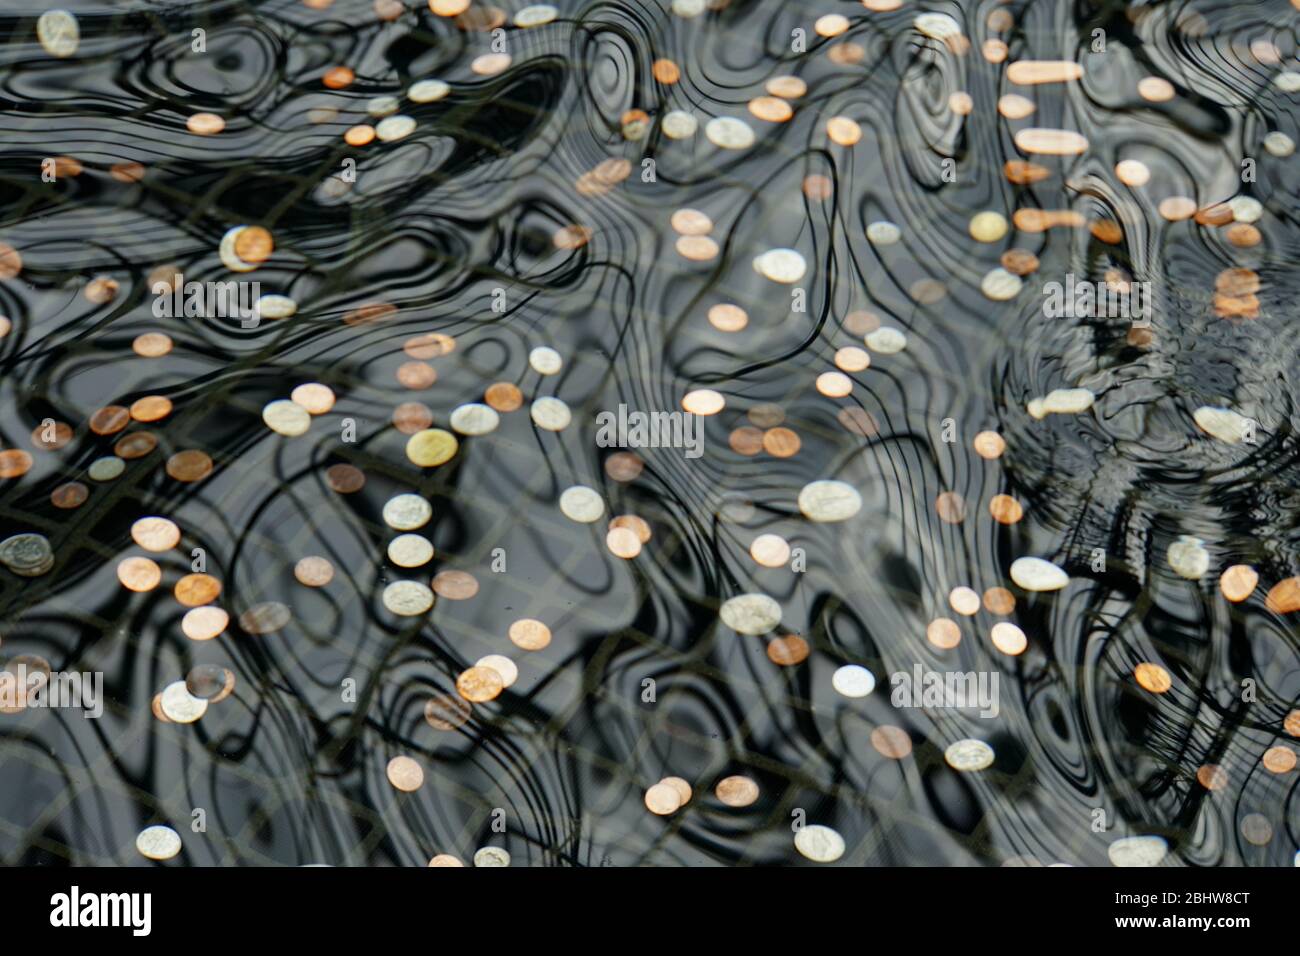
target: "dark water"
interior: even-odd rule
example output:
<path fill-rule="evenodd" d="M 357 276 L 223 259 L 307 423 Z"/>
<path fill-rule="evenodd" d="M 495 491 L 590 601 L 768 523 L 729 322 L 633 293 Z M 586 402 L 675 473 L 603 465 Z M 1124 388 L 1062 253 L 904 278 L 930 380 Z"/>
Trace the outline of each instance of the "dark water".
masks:
<path fill-rule="evenodd" d="M 732 2 L 688 18 L 648 0 L 561 5 L 555 22 L 520 30 L 512 6 L 445 18 L 410 0 L 388 21 L 368 2 L 86 3 L 75 57 L 51 58 L 35 40 L 36 9 L 0 7 L 0 241 L 21 253 L 22 271 L 0 283 L 2 446 L 31 452 L 31 470 L 0 485 L 4 534 L 43 533 L 56 554 L 53 571 L 30 580 L 0 570 L 0 656 L 38 655 L 55 670 L 104 673 L 105 714 L 32 708 L 0 716 L 0 859 L 31 864 L 147 864 L 134 842 L 146 825 L 167 824 L 181 835 L 180 863 L 424 865 L 433 856 L 504 846 L 517 866 L 804 863 L 791 838 L 799 822 L 831 827 L 845 839 L 844 864 L 1106 864 L 1114 840 L 1149 834 L 1168 842 L 1164 865 L 1291 865 L 1300 840 L 1296 770 L 1273 771 L 1300 688 L 1295 615 L 1265 604 L 1269 589 L 1297 572 L 1297 160 L 1264 147 L 1268 133 L 1297 138 L 1296 33 L 1300 12 L 1288 2 L 918 4 L 876 13 L 856 3 Z M 594 416 L 619 407 L 672 411 L 693 388 L 716 389 L 727 407 L 704 420 L 704 457 L 647 447 L 635 480 L 611 478 Z M 424 402 L 438 427 L 495 381 L 517 384 L 525 404 L 437 468 L 413 465 L 391 417 L 398 403 Z M 150 274 L 168 264 L 196 282 L 241 279 L 297 301 L 297 315 L 244 328 L 238 317 L 156 317 Z M 1102 283 L 1109 272 L 1152 288 L 1149 330 L 1120 318 L 1045 318 L 1042 287 L 1067 275 Z M 891 703 L 889 676 L 915 668 L 1000 677 L 999 714 Z M 171 399 L 171 414 L 147 425 L 159 445 L 107 482 L 86 475 L 124 434 L 95 435 L 90 416 L 150 394 Z M 430 727 L 424 705 L 489 653 L 513 659 L 519 680 L 452 731 Z M 433 561 L 410 571 L 385 560 L 384 502 L 407 491 L 431 501 Z M 157 588 L 136 594 L 117 581 L 135 520 L 166 516 L 182 529 Z M 174 589 L 200 548 L 232 622 L 216 640 L 187 639 Z M 205 663 L 231 671 L 235 690 L 190 725 L 158 720 L 153 697 Z M 384 586 L 451 570 L 473 574 L 478 593 L 411 618 L 384 609 Z M 338 403 L 298 438 L 268 430 L 261 409 L 308 381 L 329 385 Z M 820 394 L 816 380 L 876 323 L 904 331 L 906 350 L 872 353 L 846 397 Z M 1203 210 L 1241 195 L 1260 202 L 1254 245 L 1233 244 L 1225 226 L 1163 216 L 1160 201 L 1181 195 Z M 974 213 L 1074 209 L 1084 224 L 972 241 Z M 795 504 L 801 488 L 823 478 L 852 484 L 863 506 L 848 522 L 809 521 Z M 276 251 L 256 272 L 231 274 L 217 255 L 223 233 L 244 223 L 270 229 Z M 722 601 L 758 591 L 780 602 L 781 624 L 768 635 L 740 635 L 718 620 Z M 385 94 L 417 125 L 404 139 L 352 147 L 342 137 Z M 405 341 L 433 331 L 456 338 L 427 389 L 399 385 Z M 681 207 L 707 212 L 720 252 L 705 262 L 680 256 L 668 218 Z M 774 425 L 773 404 L 802 443 L 791 457 L 733 451 L 734 428 Z M 1079 156 L 1026 156 L 1012 140 L 1025 126 L 1076 130 L 1089 141 Z M 787 123 L 758 120 L 745 107 L 778 74 L 807 81 Z M 990 301 L 980 283 L 1011 247 L 1039 257 L 1014 299 Z M 803 310 L 751 260 L 781 246 L 804 255 Z M 1192 421 L 1199 406 L 1228 406 L 1258 424 L 1254 442 L 1219 442 Z M 1063 59 L 1086 68 L 1080 81 L 1018 87 L 1005 76 L 1012 61 Z M 1025 592 L 1007 574 L 1020 556 L 1047 558 L 1071 576 L 1064 591 Z M 653 535 L 631 561 L 606 549 L 609 517 L 640 516 Z M 954 614 L 950 590 L 1010 588 L 1014 611 Z M 647 812 L 645 790 L 671 774 L 693 786 L 691 801 L 667 817 Z M 1175 574 L 1165 556 L 1181 534 L 1203 540 L 1210 567 L 1194 581 Z M 1086 412 L 1031 417 L 1028 400 L 1079 386 L 1097 396 Z M 590 525 L 565 518 L 557 499 L 573 484 L 599 491 L 606 514 Z M 749 544 L 770 532 L 801 551 L 805 570 L 757 565 Z M 749 149 L 717 149 L 704 132 L 712 116 L 743 118 L 757 134 Z M 1254 304 L 1215 303 L 1215 276 L 1234 268 L 1258 275 Z M 534 427 L 527 403 L 544 395 L 567 402 L 573 422 L 559 433 Z M 992 767 L 958 773 L 943 754 L 965 737 L 991 745 Z M 183 449 L 207 452 L 215 466 L 199 483 L 170 478 L 164 462 Z M 912 25 L 923 11 L 957 17 L 970 43 L 930 40 Z M 1218 575 L 1236 563 L 1254 567 L 1260 585 L 1240 604 L 1225 600 Z M 830 677 L 848 663 L 870 669 L 877 689 L 858 699 L 835 692 Z M 246 633 L 238 616 L 273 600 L 292 613 L 273 633 Z M 541 651 L 517 649 L 507 630 L 523 617 L 545 622 L 554 637 Z M 793 667 L 772 663 L 768 641 L 801 634 L 811 654 Z M 756 802 L 728 807 L 713 788 L 735 774 L 758 784 Z M 400 793 L 384 770 L 399 755 L 423 767 L 423 787 Z M 321 589 L 294 580 L 296 561 L 326 556 L 335 576 Z M 988 636 L 998 620 L 1024 630 L 1025 652 L 1000 654 Z M 724 333 L 705 318 L 722 301 L 745 308 L 747 327 Z M 911 751 L 894 760 L 870 742 L 885 725 L 906 731 Z M 341 495 L 325 479 L 338 463 L 362 469 L 365 487 Z M 47 450 L 31 438 L 48 418 L 73 428 L 70 442 Z M 1048 176 L 1019 186 L 1003 173 L 1008 159 L 1041 162 Z M 961 628 L 955 649 L 926 641 L 927 624 L 943 616 Z M 433 77 L 451 85 L 445 99 L 412 104 L 410 84 Z M 172 337 L 170 354 L 144 359 L 131 345 L 147 331 Z M 72 480 L 90 488 L 80 508 L 55 508 L 50 492 Z M 993 522 L 987 504 L 998 493 L 1024 505 L 1019 523 Z M 855 146 L 828 141 L 826 121 L 842 115 L 861 126 Z M 995 105 L 1008 92 L 1034 100 L 1034 116 L 1011 121 Z M 1172 686 L 1154 694 L 1133 677 L 1140 662 L 1162 667 Z M 470 68 L 496 42 L 513 62 L 491 77 Z M 528 363 L 538 345 L 563 356 L 560 374 L 541 376 Z M 43 158 L 76 158 L 81 174 L 42 181 Z M 1003 435 L 1006 453 L 987 461 L 971 445 L 985 429 Z M 1114 170 L 1126 158 L 1146 164 L 1150 182 L 1130 189 Z M 945 491 L 965 501 L 964 521 L 941 521 L 934 502 Z M 226 119 L 218 135 L 189 133 L 186 118 L 205 111 Z M 1173 98 L 1152 103 L 1136 92 L 1142 77 L 1165 78 Z M 689 139 L 664 135 L 671 109 L 699 119 Z M 557 249 L 555 231 L 577 224 L 591 231 L 585 246 Z M 89 302 L 86 284 L 101 276 L 119 283 L 111 302 Z M 619 181 L 581 178 L 612 158 L 628 164 Z M 824 38 L 812 26 L 827 13 L 847 17 L 847 31 Z M 356 72 L 346 89 L 326 89 L 321 75 L 342 64 Z M 899 224 L 896 245 L 866 241 L 875 221 Z M 628 110 L 648 114 L 644 136 L 621 128 Z M 1227 784 L 1208 790 L 1195 774 L 1217 765 Z M 1102 242 L 1090 225 L 1118 222 L 1120 241 Z M 677 83 L 656 80 L 658 59 L 677 64 Z M 121 162 L 144 166 L 139 182 L 111 174 Z M 989 62 L 987 39 L 1007 42 L 1006 62 Z M 969 116 L 949 106 L 959 90 L 973 99 Z M 360 323 L 358 308 L 392 307 Z"/>

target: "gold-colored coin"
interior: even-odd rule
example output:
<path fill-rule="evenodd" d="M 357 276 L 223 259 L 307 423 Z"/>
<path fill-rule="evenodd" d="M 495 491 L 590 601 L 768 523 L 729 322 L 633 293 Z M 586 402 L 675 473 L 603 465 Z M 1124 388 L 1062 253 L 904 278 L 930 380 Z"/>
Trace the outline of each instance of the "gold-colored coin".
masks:
<path fill-rule="evenodd" d="M 433 428 L 423 430 L 411 436 L 407 443 L 406 452 L 409 460 L 422 467 L 434 467 L 449 461 L 458 451 L 458 441 L 453 434 L 442 429 Z"/>
<path fill-rule="evenodd" d="M 213 576 L 202 573 L 194 573 L 183 576 L 176 584 L 174 590 L 175 599 L 181 604 L 188 607 L 195 607 L 212 603 L 222 591 L 221 582 Z"/>
<path fill-rule="evenodd" d="M 131 557 L 122 560 L 117 567 L 117 576 L 122 585 L 129 590 L 136 592 L 145 592 L 154 589 L 161 582 L 161 569 L 156 562 L 144 557 Z"/>
<path fill-rule="evenodd" d="M 491 667 L 481 666 L 474 666 L 461 673 L 456 682 L 457 692 L 467 700 L 474 703 L 490 701 L 498 696 L 504 688 L 504 683 L 500 673 Z"/>
<path fill-rule="evenodd" d="M 548 646 L 552 639 L 552 635 L 548 626 L 541 622 L 533 619 L 520 619 L 511 624 L 508 633 L 510 640 L 517 646 L 524 650 L 533 651 L 541 650 Z"/>

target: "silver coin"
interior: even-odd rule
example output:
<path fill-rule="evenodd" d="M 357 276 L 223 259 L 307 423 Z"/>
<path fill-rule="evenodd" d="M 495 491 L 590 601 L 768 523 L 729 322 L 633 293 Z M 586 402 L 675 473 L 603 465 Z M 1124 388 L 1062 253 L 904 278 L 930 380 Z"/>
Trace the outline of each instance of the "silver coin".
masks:
<path fill-rule="evenodd" d="M 419 567 L 431 560 L 434 554 L 434 547 L 426 538 L 418 534 L 408 533 L 397 536 L 388 544 L 387 553 L 389 560 L 401 567 L 408 568 Z"/>
<path fill-rule="evenodd" d="M 842 836 L 832 828 L 820 825 L 805 825 L 798 830 L 794 837 L 794 844 L 799 853 L 814 862 L 825 863 L 833 862 L 839 859 L 845 851 L 845 842 Z"/>
<path fill-rule="evenodd" d="M 417 124 L 414 118 L 404 115 L 396 115 L 385 118 L 375 126 L 375 136 L 383 142 L 391 142 L 402 139 L 414 132 Z"/>
<path fill-rule="evenodd" d="M 753 593 L 735 596 L 723 603 L 719 611 L 720 618 L 725 625 L 738 633 L 750 635 L 759 635 L 769 632 L 779 624 L 782 616 L 782 608 L 776 600 L 766 594 Z"/>
<path fill-rule="evenodd" d="M 53 560 L 52 548 L 46 536 L 35 533 L 22 533 L 9 537 L 0 543 L 0 563 L 19 573 L 24 570 L 31 570 L 44 566 Z"/>
<path fill-rule="evenodd" d="M 982 741 L 968 738 L 956 741 L 945 750 L 945 760 L 954 769 L 963 772 L 972 772 L 982 770 L 992 765 L 995 755 L 992 747 Z"/>
<path fill-rule="evenodd" d="M 405 531 L 417 529 L 425 525 L 432 518 L 432 507 L 429 502 L 417 495 L 408 493 L 395 496 L 384 504 L 382 515 L 386 524 L 395 529 Z"/>
<path fill-rule="evenodd" d="M 1107 855 L 1113 865 L 1120 867 L 1151 867 L 1159 865 L 1167 854 L 1168 844 L 1163 837 L 1152 835 L 1119 838 L 1108 846 Z"/>
<path fill-rule="evenodd" d="M 115 456 L 107 456 L 96 459 L 89 467 L 87 474 L 93 481 L 110 481 L 119 477 L 125 471 L 125 462 L 122 458 Z"/>
<path fill-rule="evenodd" d="M 605 511 L 604 501 L 595 490 L 587 486 L 575 485 L 565 490 L 560 496 L 559 505 L 561 512 L 571 520 L 582 523 L 591 523 L 600 519 Z"/>
<path fill-rule="evenodd" d="M 499 425 L 500 417 L 497 411 L 486 404 L 478 403 L 468 403 L 455 408 L 449 415 L 449 423 L 453 430 L 461 434 L 475 436 L 487 434 L 495 430 Z"/>
<path fill-rule="evenodd" d="M 735 150 L 745 149 L 753 145 L 755 138 L 754 130 L 743 120 L 732 117 L 716 117 L 706 122 L 705 135 L 709 141 L 720 148 Z"/>
<path fill-rule="evenodd" d="M 679 140 L 691 138 L 698 131 L 698 120 L 691 114 L 681 110 L 673 110 L 665 115 L 662 122 L 663 133 L 670 139 Z"/>
<path fill-rule="evenodd" d="M 489 846 L 478 849 L 473 856 L 473 862 L 476 867 L 508 867 L 511 862 L 510 854 L 503 848 Z"/>
<path fill-rule="evenodd" d="M 800 491 L 797 501 L 800 511 L 813 522 L 834 522 L 845 521 L 857 514 L 862 504 L 861 496 L 853 486 L 841 481 L 828 479 L 810 482 Z"/>
<path fill-rule="evenodd" d="M 408 96 L 412 102 L 423 103 L 438 101 L 449 95 L 451 88 L 446 82 L 436 79 L 421 80 L 412 85 L 408 91 Z"/>
<path fill-rule="evenodd" d="M 434 603 L 434 593 L 428 586 L 412 581 L 399 581 L 389 584 L 384 590 L 382 599 L 385 606 L 390 612 L 400 616 L 417 616 L 430 610 Z"/>
<path fill-rule="evenodd" d="M 191 694 L 188 689 L 185 680 L 170 683 L 162 692 L 160 704 L 161 710 L 168 719 L 176 723 L 191 723 L 198 720 L 206 713 L 208 702 Z"/>
<path fill-rule="evenodd" d="M 289 437 L 295 437 L 306 433 L 310 428 L 311 416 L 301 405 L 289 400 L 275 400 L 265 405 L 262 414 L 263 421 L 274 432 Z"/>
<path fill-rule="evenodd" d="M 557 398 L 546 396 L 534 400 L 530 407 L 530 415 L 535 425 L 540 428 L 551 431 L 561 431 L 571 423 L 571 412 L 566 403 Z"/>
<path fill-rule="evenodd" d="M 154 860 L 164 860 L 173 858 L 180 852 L 182 844 L 179 834 L 173 829 L 164 825 L 155 825 L 146 828 L 139 833 L 136 840 L 136 847 L 139 853 L 147 858 Z"/>
<path fill-rule="evenodd" d="M 59 58 L 65 58 L 74 55 L 78 47 L 80 38 L 78 22 L 74 15 L 64 10 L 57 9 L 47 11 L 38 18 L 36 30 L 38 39 L 44 50 L 52 56 Z"/>

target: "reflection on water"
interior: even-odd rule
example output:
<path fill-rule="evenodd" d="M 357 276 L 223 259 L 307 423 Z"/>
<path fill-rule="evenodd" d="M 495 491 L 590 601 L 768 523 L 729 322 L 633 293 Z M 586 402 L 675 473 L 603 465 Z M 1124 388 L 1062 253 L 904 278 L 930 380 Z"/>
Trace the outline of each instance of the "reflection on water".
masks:
<path fill-rule="evenodd" d="M 1 612 L 0 851 L 7 862 L 555 865 L 1140 863 L 1290 865 L 1297 849 L 1297 437 L 1297 116 L 1296 6 L 1282 1 L 1137 4 L 642 0 L 548 7 L 442 0 L 282 0 L 149 6 L 84 1 L 66 18 L 4 13 L 0 270 L 3 533 Z"/>

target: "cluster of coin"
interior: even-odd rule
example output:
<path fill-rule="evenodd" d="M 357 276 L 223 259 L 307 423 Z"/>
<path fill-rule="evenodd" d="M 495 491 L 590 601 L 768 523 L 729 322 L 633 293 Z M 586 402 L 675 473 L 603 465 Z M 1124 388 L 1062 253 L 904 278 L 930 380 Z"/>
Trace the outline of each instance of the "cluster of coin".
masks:
<path fill-rule="evenodd" d="M 24 533 L 12 536 L 0 543 L 0 562 L 14 574 L 25 577 L 34 577 L 42 575 L 50 571 L 54 563 L 54 553 L 47 538 L 37 533 Z"/>

